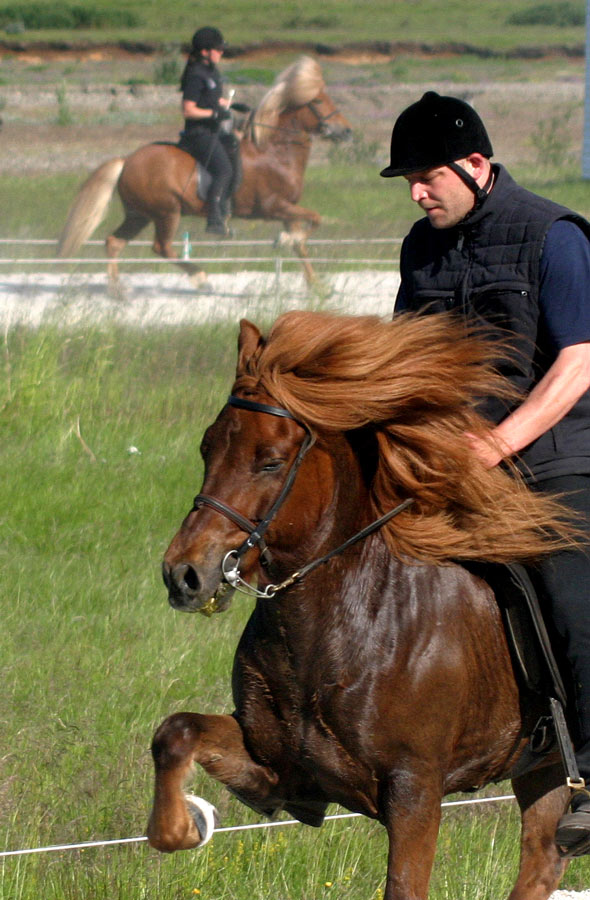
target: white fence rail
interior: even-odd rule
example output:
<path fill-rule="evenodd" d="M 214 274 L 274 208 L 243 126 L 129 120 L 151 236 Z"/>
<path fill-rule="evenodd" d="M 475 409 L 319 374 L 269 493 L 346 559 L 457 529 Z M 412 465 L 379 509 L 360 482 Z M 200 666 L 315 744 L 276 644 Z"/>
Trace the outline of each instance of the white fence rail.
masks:
<path fill-rule="evenodd" d="M 301 262 L 298 257 L 281 253 L 274 241 L 261 239 L 216 241 L 194 240 L 186 235 L 182 241 L 173 242 L 173 246 L 183 249 L 179 260 L 205 264 L 235 263 L 244 264 L 273 264 L 280 269 L 285 264 L 300 266 Z M 57 258 L 53 256 L 33 257 L 0 256 L 0 265 L 105 265 L 109 262 L 104 255 L 87 257 Z M 393 250 L 401 244 L 402 238 L 343 238 L 339 239 L 309 239 L 307 247 L 391 246 Z M 377 266 L 395 266 L 394 258 L 385 258 L 312 256 L 312 265 Z M 0 246 L 57 247 L 57 241 L 49 239 L 0 238 Z M 120 256 L 117 260 L 118 265 L 160 265 L 169 262 L 158 256 L 131 257 Z M 232 255 L 235 250 L 244 247 L 269 249 L 276 251 L 268 255 Z M 193 254 L 196 247 L 205 249 L 215 248 L 224 252 L 216 256 Z M 104 249 L 104 241 L 90 239 L 84 246 Z M 127 247 L 151 247 L 151 241 L 131 241 Z"/>
<path fill-rule="evenodd" d="M 98 841 L 89 841 L 71 844 L 62 844 L 0 852 L 0 858 L 52 852 L 60 852 L 81 849 L 147 842 L 147 837 L 143 836 L 114 839 Z M 248 830 L 300 825 L 300 821 L 289 819 L 288 820 L 272 821 L 227 827 L 219 827 L 214 829 L 214 834 L 228 833 Z M 453 801 L 446 801 L 441 804 L 441 808 L 493 803 L 516 799 L 513 794 L 492 797 Z M 361 813 L 344 813 L 325 816 L 325 822 L 330 821 L 362 817 Z"/>

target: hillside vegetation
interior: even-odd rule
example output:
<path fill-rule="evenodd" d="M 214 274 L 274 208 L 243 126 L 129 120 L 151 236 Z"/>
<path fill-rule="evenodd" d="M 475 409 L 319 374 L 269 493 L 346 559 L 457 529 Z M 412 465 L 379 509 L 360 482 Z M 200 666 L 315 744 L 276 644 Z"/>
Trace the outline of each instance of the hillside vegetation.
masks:
<path fill-rule="evenodd" d="M 201 10 L 188 0 L 181 0 L 163 10 L 161 3 L 127 0 L 123 8 L 117 0 L 91 0 L 86 4 L 37 0 L 33 3 L 0 4 L 0 41 L 26 44 L 37 41 L 110 41 L 153 42 L 158 45 L 187 42 L 195 28 L 212 18 L 224 31 L 232 51 L 239 52 L 247 45 L 279 41 L 322 44 L 328 47 L 353 43 L 381 44 L 386 52 L 390 43 L 409 42 L 420 45 L 427 50 L 447 43 L 474 46 L 484 52 L 503 54 L 550 46 L 578 50 L 584 41 L 585 5 L 582 0 L 551 0 L 539 3 L 528 0 L 488 0 L 484 3 L 467 5 L 459 0 L 326 0 L 320 5 L 308 0 L 286 0 L 277 5 L 275 0 L 220 0 L 212 10 Z"/>

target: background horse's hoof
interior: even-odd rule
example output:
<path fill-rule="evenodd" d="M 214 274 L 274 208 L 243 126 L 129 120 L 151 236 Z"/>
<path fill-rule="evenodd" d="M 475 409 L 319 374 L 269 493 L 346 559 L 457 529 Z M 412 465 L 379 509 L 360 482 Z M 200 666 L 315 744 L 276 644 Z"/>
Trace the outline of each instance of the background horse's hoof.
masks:
<path fill-rule="evenodd" d="M 194 288 L 198 293 L 205 294 L 212 293 L 213 289 L 209 282 L 207 280 L 207 275 L 203 270 L 189 275 L 190 280 Z"/>
<path fill-rule="evenodd" d="M 219 816 L 215 807 L 207 801 L 195 795 L 186 793 L 184 796 L 190 814 L 201 836 L 201 842 L 196 846 L 199 848 L 203 847 L 211 838 L 215 829 L 219 824 Z"/>

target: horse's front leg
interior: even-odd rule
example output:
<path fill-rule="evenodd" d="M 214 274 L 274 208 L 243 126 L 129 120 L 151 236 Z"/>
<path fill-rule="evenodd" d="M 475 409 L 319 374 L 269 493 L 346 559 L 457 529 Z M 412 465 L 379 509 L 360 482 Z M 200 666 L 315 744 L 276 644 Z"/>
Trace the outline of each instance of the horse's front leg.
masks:
<path fill-rule="evenodd" d="M 431 783 L 424 775 L 414 778 L 404 775 L 391 781 L 384 797 L 382 819 L 387 829 L 389 840 L 387 879 L 384 900 L 426 900 L 435 853 L 440 822 L 442 794 L 440 788 L 440 779 L 433 779 Z"/>
<path fill-rule="evenodd" d="M 282 201 L 284 202 L 275 204 L 272 210 L 272 216 L 283 220 L 284 229 L 277 237 L 276 246 L 292 248 L 301 261 L 306 281 L 310 286 L 318 279 L 312 266 L 307 248 L 307 240 L 311 232 L 318 227 L 321 222 L 321 217 L 312 210 Z"/>
<path fill-rule="evenodd" d="M 243 799 L 270 814 L 280 804 L 272 795 L 279 776 L 267 768 L 259 765 L 253 760 L 245 747 L 241 728 L 235 719 L 228 715 L 202 715 L 191 713 L 178 713 L 167 718 L 157 730 L 152 743 L 152 751 L 155 767 L 155 785 L 154 802 L 147 830 L 148 840 L 153 847 L 164 852 L 193 848 L 201 843 L 202 837 L 188 809 L 183 790 L 184 783 L 192 771 L 194 762 L 198 762 L 213 777 L 226 785 Z"/>

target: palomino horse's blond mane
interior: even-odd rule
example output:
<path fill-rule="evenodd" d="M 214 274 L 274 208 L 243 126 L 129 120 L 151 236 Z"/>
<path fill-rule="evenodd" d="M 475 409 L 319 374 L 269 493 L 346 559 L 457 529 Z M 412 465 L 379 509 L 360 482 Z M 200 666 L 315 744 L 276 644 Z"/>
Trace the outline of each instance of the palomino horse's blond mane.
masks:
<path fill-rule="evenodd" d="M 324 85 L 321 69 L 316 60 L 307 56 L 303 56 L 278 75 L 273 85 L 265 95 L 254 113 L 248 126 L 248 134 L 258 148 L 262 149 L 272 136 L 272 131 L 277 125 L 280 114 L 288 109 L 304 105 L 317 97 Z"/>
<path fill-rule="evenodd" d="M 572 532 L 564 523 L 563 510 L 549 498 L 531 491 L 516 471 L 510 474 L 502 468 L 485 469 L 467 443 L 466 432 L 487 435 L 488 427 L 475 408 L 485 395 L 509 396 L 510 389 L 492 366 L 498 347 L 480 337 L 467 334 L 464 326 L 448 317 L 401 315 L 387 323 L 375 317 L 338 316 L 311 312 L 290 312 L 277 319 L 269 334 L 248 359 L 240 359 L 235 389 L 265 392 L 317 432 L 320 440 L 331 430 L 343 432 L 369 425 L 375 429 L 379 449 L 377 469 L 372 484 L 373 515 L 380 515 L 408 496 L 417 498 L 413 506 L 386 526 L 385 536 L 392 551 L 399 556 L 437 563 L 455 559 L 475 559 L 502 562 L 530 559 L 570 542 Z"/>

